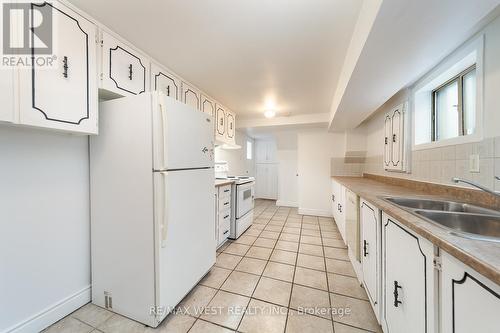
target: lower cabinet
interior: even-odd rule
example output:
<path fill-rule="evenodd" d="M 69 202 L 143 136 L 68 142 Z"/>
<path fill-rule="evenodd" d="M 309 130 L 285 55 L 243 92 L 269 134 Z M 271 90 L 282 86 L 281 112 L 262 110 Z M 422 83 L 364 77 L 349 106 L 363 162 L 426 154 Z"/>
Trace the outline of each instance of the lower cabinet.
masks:
<path fill-rule="evenodd" d="M 231 185 L 224 185 L 216 188 L 216 210 L 217 214 L 216 219 L 216 228 L 215 232 L 216 236 L 217 247 L 220 247 L 228 239 L 230 232 L 231 210 Z"/>
<path fill-rule="evenodd" d="M 256 167 L 256 184 L 255 195 L 257 198 L 264 199 L 276 200 L 278 195 L 278 164 L 262 163 L 257 163 L 255 169 Z"/>
<path fill-rule="evenodd" d="M 431 243 L 415 235 L 389 216 L 384 213 L 382 227 L 382 264 L 383 270 L 382 279 L 383 301 L 383 316 L 382 325 L 386 333 L 391 332 L 420 333 L 434 331 L 433 308 L 435 301 L 433 296 L 434 284 L 434 268 L 433 264 L 434 254 L 434 249 Z"/>
<path fill-rule="evenodd" d="M 361 240 L 361 259 L 364 285 L 370 302 L 377 318 L 380 320 L 380 300 L 381 252 L 381 214 L 379 209 L 362 199 L 360 202 L 360 218 Z"/>
<path fill-rule="evenodd" d="M 440 332 L 445 333 L 493 332 L 498 332 L 500 329 L 500 287 L 482 276 L 447 253 L 443 251 L 440 256 L 441 260 L 440 302 L 441 306 L 441 327 Z"/>
<path fill-rule="evenodd" d="M 345 201 L 346 197 L 345 192 L 346 189 L 339 183 L 332 179 L 332 198 L 331 196 L 332 204 L 332 214 L 340 232 L 343 239 L 346 240 L 345 229 Z"/>

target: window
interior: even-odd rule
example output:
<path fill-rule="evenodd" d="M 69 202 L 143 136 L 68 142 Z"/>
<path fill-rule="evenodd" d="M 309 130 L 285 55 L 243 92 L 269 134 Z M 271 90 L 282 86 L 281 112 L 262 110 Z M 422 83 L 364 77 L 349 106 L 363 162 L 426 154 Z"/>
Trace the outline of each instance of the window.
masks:
<path fill-rule="evenodd" d="M 253 146 L 251 141 L 247 141 L 246 144 L 246 156 L 247 160 L 252 160 L 253 152 Z"/>
<path fill-rule="evenodd" d="M 476 88 L 476 66 L 473 65 L 454 77 L 432 91 L 432 141 L 438 141 L 471 134 L 474 132 L 475 122 Z"/>

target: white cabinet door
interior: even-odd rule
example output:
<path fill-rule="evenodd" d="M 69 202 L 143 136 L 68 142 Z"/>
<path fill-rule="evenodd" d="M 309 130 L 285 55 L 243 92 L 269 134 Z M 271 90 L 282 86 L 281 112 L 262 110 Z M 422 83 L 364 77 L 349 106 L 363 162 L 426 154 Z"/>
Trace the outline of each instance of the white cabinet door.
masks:
<path fill-rule="evenodd" d="M 201 97 L 201 106 L 200 110 L 203 112 L 208 114 L 214 117 L 214 119 L 216 115 L 215 112 L 215 102 L 210 98 L 202 94 Z"/>
<path fill-rule="evenodd" d="M 14 69 L 3 69 L 3 73 L 1 73 L 0 78 L 0 122 L 14 122 L 16 113 L 15 106 L 16 105 L 15 98 L 15 81 L 14 79 L 16 72 Z"/>
<path fill-rule="evenodd" d="M 200 110 L 201 100 L 201 94 L 198 89 L 197 89 L 190 85 L 184 82 L 182 82 L 182 102 L 192 107 L 197 110 Z"/>
<path fill-rule="evenodd" d="M 267 164 L 268 175 L 267 179 L 268 183 L 268 186 L 267 199 L 275 200 L 277 199 L 278 187 L 278 165 L 276 164 L 269 164 L 268 166 Z"/>
<path fill-rule="evenodd" d="M 402 170 L 403 162 L 403 145 L 402 136 L 404 132 L 403 123 L 403 113 L 402 106 L 396 108 L 392 113 L 392 154 L 391 158 L 392 168 L 398 170 Z"/>
<path fill-rule="evenodd" d="M 101 78 L 101 88 L 121 96 L 137 95 L 148 91 L 146 78 L 149 77 L 148 69 L 149 65 L 147 58 L 131 48 L 124 44 L 105 32 L 103 32 L 101 44 L 102 45 Z"/>
<path fill-rule="evenodd" d="M 58 46 L 54 51 L 55 59 L 54 66 L 50 68 L 36 64 L 31 68 L 24 68 L 19 70 L 19 101 L 20 123 L 33 126 L 42 127 L 87 134 L 96 134 L 98 130 L 97 123 L 98 119 L 97 110 L 98 99 L 97 92 L 96 39 L 97 30 L 96 26 L 60 3 L 55 2 L 51 4 L 45 2 L 40 4 L 33 4 L 39 11 L 51 11 L 54 25 L 54 37 Z"/>
<path fill-rule="evenodd" d="M 382 238 L 383 250 L 383 273 L 384 317 L 383 324 L 386 332 L 395 332 L 416 333 L 427 332 L 431 322 L 428 317 L 429 306 L 427 302 L 432 296 L 431 287 L 433 283 L 429 278 L 429 274 L 432 270 L 433 248 L 432 244 L 416 236 L 408 231 L 393 219 L 384 214 Z"/>
<path fill-rule="evenodd" d="M 405 148 L 406 141 L 408 140 L 405 136 L 405 117 L 407 104 L 403 103 L 387 113 L 384 122 L 384 167 L 386 170 L 397 171 L 407 171 L 407 158 Z"/>
<path fill-rule="evenodd" d="M 226 134 L 225 136 L 226 130 L 226 111 L 224 107 L 218 104 L 216 104 L 216 122 L 217 120 L 216 129 L 216 140 L 225 142 Z"/>
<path fill-rule="evenodd" d="M 179 101 L 181 94 L 181 83 L 180 79 L 166 70 L 152 62 L 151 67 L 151 89 L 154 91 L 159 91 L 164 93 L 168 96 L 173 98 Z"/>
<path fill-rule="evenodd" d="M 391 166 L 392 154 L 392 118 L 390 114 L 385 115 L 384 124 L 384 131 L 385 135 L 384 140 L 384 168 L 387 168 Z"/>
<path fill-rule="evenodd" d="M 498 332 L 500 327 L 500 287 L 443 251 L 441 254 L 441 293 L 440 297 L 441 301 L 441 328 L 440 332 L 445 333 L 493 332 Z"/>
<path fill-rule="evenodd" d="M 256 163 L 277 163 L 277 151 L 276 142 L 273 140 L 257 140 L 255 145 L 256 159 Z"/>
<path fill-rule="evenodd" d="M 268 180 L 267 165 L 263 164 L 256 164 L 256 177 L 255 194 L 257 198 L 264 198 L 267 196 L 268 190 Z"/>
<path fill-rule="evenodd" d="M 234 144 L 235 142 L 235 116 L 233 112 L 229 111 L 227 111 L 226 120 L 227 128 L 226 135 L 227 141 Z"/>
<path fill-rule="evenodd" d="M 380 301 L 379 297 L 380 287 L 380 247 L 380 233 L 381 227 L 380 218 L 381 218 L 379 210 L 371 204 L 361 199 L 360 208 L 361 238 L 361 257 L 363 276 L 363 282 L 372 306 L 378 318 L 379 316 L 379 307 Z"/>

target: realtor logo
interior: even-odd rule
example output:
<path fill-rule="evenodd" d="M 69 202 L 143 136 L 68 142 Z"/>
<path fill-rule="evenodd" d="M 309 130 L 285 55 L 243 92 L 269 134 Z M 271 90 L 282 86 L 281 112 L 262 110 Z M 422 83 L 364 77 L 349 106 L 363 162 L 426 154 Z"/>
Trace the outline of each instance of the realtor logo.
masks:
<path fill-rule="evenodd" d="M 33 51 L 33 54 L 42 55 L 52 54 L 53 49 L 52 14 L 52 6 L 46 4 L 39 4 L 19 2 L 4 2 L 2 7 L 3 11 L 2 15 L 3 17 L 3 55 L 31 55 Z"/>
<path fill-rule="evenodd" d="M 0 0 L 2 11 L 2 22 L 1 26 L 2 45 L 1 49 L 3 51 L 0 68 L 4 69 L 15 68 L 24 68 L 51 69 L 58 65 L 57 58 L 53 51 L 58 48 L 54 44 L 54 25 L 53 12 L 54 8 L 50 2 L 33 3 L 21 1 L 10 1 Z"/>

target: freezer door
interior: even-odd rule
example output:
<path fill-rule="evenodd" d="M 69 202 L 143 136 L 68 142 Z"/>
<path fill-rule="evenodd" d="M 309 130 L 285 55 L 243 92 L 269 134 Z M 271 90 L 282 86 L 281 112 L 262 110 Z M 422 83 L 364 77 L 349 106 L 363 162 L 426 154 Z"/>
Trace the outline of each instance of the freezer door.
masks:
<path fill-rule="evenodd" d="M 208 167 L 213 167 L 214 163 L 213 117 L 195 109 L 163 94 L 157 93 L 153 119 L 154 137 L 154 170 L 169 170 Z"/>
<path fill-rule="evenodd" d="M 156 263 L 157 305 L 166 310 L 162 315 L 164 316 L 176 306 L 182 299 L 210 269 L 215 264 L 216 256 L 216 242 L 214 236 L 215 225 L 214 188 L 214 176 L 213 169 L 192 170 L 161 172 L 154 172 L 155 185 L 156 245 Z"/>

